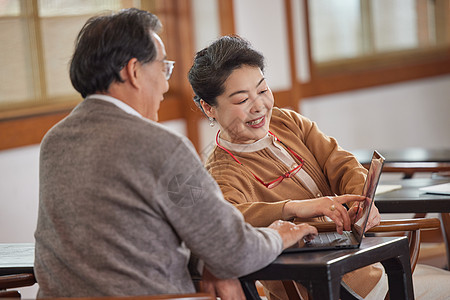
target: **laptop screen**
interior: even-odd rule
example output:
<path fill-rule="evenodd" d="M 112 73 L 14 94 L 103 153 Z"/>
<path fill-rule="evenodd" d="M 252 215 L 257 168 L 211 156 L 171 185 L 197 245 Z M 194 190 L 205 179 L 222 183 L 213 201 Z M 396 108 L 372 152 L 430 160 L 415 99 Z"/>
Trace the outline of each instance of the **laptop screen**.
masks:
<path fill-rule="evenodd" d="M 359 242 L 361 242 L 362 237 L 367 223 L 375 194 L 376 189 L 378 184 L 385 158 L 376 151 L 374 151 L 364 186 L 362 195 L 366 197 L 366 200 L 362 202 L 359 202 L 358 214 L 354 218 L 358 218 L 354 223 L 352 227 L 352 231 Z"/>

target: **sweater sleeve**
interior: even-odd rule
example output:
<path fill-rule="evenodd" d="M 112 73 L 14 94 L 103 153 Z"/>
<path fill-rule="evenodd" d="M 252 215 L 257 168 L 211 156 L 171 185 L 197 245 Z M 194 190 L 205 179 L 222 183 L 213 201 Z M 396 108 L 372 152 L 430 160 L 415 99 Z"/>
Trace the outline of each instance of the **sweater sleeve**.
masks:
<path fill-rule="evenodd" d="M 219 162 L 215 162 L 213 163 L 207 164 L 207 169 L 215 180 L 220 188 L 225 199 L 236 207 L 241 212 L 244 217 L 245 221 L 253 226 L 260 227 L 266 227 L 275 221 L 282 219 L 282 214 L 284 206 L 288 200 L 273 202 L 265 202 L 263 195 L 258 195 L 252 187 L 253 183 L 248 177 L 248 174 L 244 174 L 239 168 L 240 166 L 236 164 L 227 165 L 223 165 Z"/>
<path fill-rule="evenodd" d="M 298 125 L 298 131 L 297 133 L 316 160 L 319 166 L 328 180 L 334 194 L 361 194 L 367 171 L 357 160 L 354 155 L 340 147 L 336 139 L 323 133 L 318 127 L 316 123 L 305 117 L 293 111 L 281 110 Z"/>
<path fill-rule="evenodd" d="M 220 278 L 232 278 L 242 276 L 264 267 L 276 258 L 282 251 L 282 239 L 276 231 L 268 228 L 255 228 L 244 221 L 242 215 L 230 204 L 225 201 L 221 192 L 214 179 L 210 176 L 201 163 L 192 145 L 186 141 L 179 144 L 173 151 L 164 166 L 161 181 L 158 187 L 162 188 L 159 204 L 168 221 L 188 248 L 200 259 L 204 261 L 209 270 L 216 276 Z"/>

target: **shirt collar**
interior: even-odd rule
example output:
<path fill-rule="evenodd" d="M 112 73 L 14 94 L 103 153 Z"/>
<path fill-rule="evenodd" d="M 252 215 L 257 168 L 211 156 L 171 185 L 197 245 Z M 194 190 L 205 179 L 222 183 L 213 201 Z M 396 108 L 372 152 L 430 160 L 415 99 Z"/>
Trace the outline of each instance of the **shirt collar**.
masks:
<path fill-rule="evenodd" d="M 93 94 L 86 97 L 85 100 L 93 99 L 97 99 L 112 103 L 113 104 L 125 112 L 132 115 L 136 116 L 140 118 L 143 118 L 143 116 L 133 108 L 122 101 L 113 97 L 107 95 L 99 94 Z"/>
<path fill-rule="evenodd" d="M 220 133 L 218 138 L 219 140 L 220 145 L 227 149 L 231 151 L 240 152 L 253 152 L 261 150 L 267 147 L 275 142 L 275 137 L 267 133 L 266 136 L 250 144 L 238 144 L 227 141 L 221 138 L 220 137 Z"/>

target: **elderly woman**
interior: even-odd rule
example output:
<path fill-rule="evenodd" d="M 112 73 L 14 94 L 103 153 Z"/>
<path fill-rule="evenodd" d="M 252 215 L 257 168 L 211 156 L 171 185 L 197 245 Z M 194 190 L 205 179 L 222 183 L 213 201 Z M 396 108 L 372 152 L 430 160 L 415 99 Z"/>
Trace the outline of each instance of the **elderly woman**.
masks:
<path fill-rule="evenodd" d="M 238 37 L 227 36 L 219 39 L 206 48 L 197 53 L 194 63 L 189 73 L 189 80 L 196 95 L 194 99 L 213 124 L 218 123 L 221 128 L 216 137 L 216 146 L 207 160 L 206 167 L 218 183 L 226 199 L 237 207 L 249 223 L 255 226 L 267 226 L 278 219 L 303 221 L 330 218 L 336 223 L 337 231 L 350 230 L 350 220 L 354 220 L 358 202 L 363 200 L 361 194 L 367 172 L 357 161 L 352 154 L 343 150 L 333 138 L 322 133 L 314 122 L 293 111 L 274 107 L 274 98 L 264 76 L 264 57 L 252 48 L 248 42 Z M 428 266 L 417 265 L 413 276 L 415 299 L 448 299 L 450 272 Z M 380 263 L 346 274 L 342 280 L 354 291 L 366 299 L 383 299 L 387 291 L 387 281 Z M 281 282 L 265 282 L 266 294 L 271 299 L 287 299 L 287 295 Z M 378 210 L 373 206 L 367 227 L 371 228 L 379 223 L 380 217 Z M 307 298 L 306 289 L 296 285 L 302 297 Z"/>
<path fill-rule="evenodd" d="M 352 154 L 341 149 L 335 139 L 322 133 L 314 122 L 293 111 L 274 107 L 274 97 L 264 76 L 264 57 L 252 48 L 248 42 L 236 36 L 225 36 L 199 52 L 189 73 L 189 80 L 196 95 L 194 99 L 213 124 L 217 122 L 220 128 L 216 138 L 216 146 L 207 160 L 206 167 L 218 183 L 226 199 L 239 209 L 247 221 L 254 226 L 267 226 L 277 219 L 306 221 L 329 218 L 335 222 L 339 233 L 350 228 L 360 196 L 366 176 L 367 170 L 361 166 Z M 383 275 L 384 270 L 379 263 L 347 274 L 343 279 L 353 290 L 363 297 L 370 295 L 374 299 L 383 299 L 387 289 L 387 283 Z M 266 293 L 270 299 L 288 299 L 281 282 L 265 282 Z M 371 212 L 368 228 L 379 224 L 380 216 L 375 206 Z M 304 287 L 298 287 L 303 297 L 307 297 Z"/>

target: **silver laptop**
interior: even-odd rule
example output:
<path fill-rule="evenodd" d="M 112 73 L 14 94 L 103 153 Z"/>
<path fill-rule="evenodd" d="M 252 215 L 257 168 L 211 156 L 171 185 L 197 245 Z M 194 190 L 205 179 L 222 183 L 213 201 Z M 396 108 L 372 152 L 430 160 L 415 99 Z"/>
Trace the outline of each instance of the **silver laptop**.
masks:
<path fill-rule="evenodd" d="M 339 249 L 348 249 L 359 248 L 363 237 L 365 228 L 367 224 L 371 208 L 373 204 L 376 188 L 378 184 L 384 162 L 384 157 L 380 155 L 377 151 L 374 151 L 368 173 L 364 186 L 362 195 L 366 196 L 368 200 L 359 203 L 357 216 L 360 216 L 358 220 L 352 223 L 352 231 L 344 231 L 342 235 L 340 235 L 336 232 L 323 232 L 318 234 L 314 240 L 305 243 L 301 241 L 293 246 L 284 250 L 285 253 L 294 252 Z"/>

